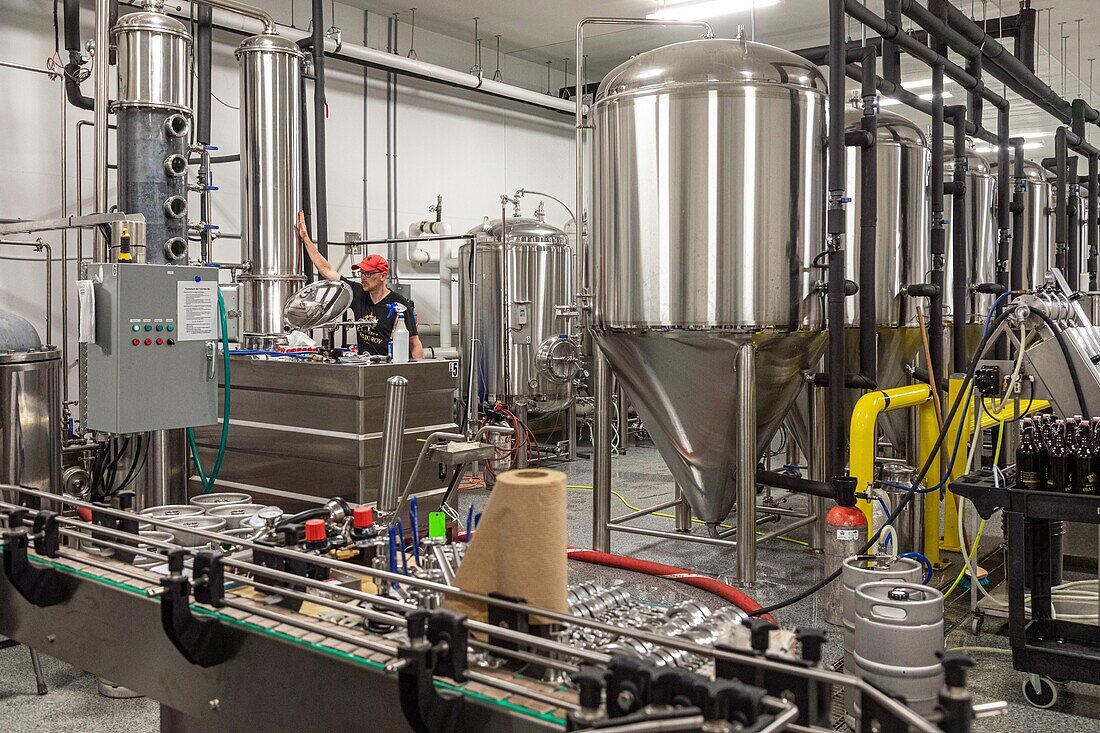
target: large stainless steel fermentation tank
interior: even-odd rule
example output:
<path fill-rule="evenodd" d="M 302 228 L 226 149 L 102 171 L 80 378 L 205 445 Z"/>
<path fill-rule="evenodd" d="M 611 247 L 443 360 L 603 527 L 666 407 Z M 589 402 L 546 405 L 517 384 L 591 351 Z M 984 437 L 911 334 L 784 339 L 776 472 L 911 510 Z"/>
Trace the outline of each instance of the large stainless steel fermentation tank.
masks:
<path fill-rule="evenodd" d="M 593 132 L 595 337 L 696 514 L 712 525 L 722 521 L 739 500 L 747 516 L 754 512 L 756 458 L 801 390 L 803 371 L 815 364 L 825 344 L 812 259 L 823 247 L 825 83 L 815 66 L 785 50 L 743 40 L 707 39 L 669 45 L 637 56 L 616 68 L 601 82 L 590 111 Z"/>
<path fill-rule="evenodd" d="M 923 300 L 907 295 L 907 286 L 927 282 L 930 268 L 929 229 L 930 203 L 928 183 L 931 155 L 925 136 L 918 127 L 901 116 L 881 111 L 877 116 L 876 171 L 877 183 L 875 285 L 875 308 L 878 351 L 877 386 L 883 388 L 898 386 L 907 382 L 905 368 L 918 354 L 922 343 L 916 312 Z M 852 204 L 846 208 L 846 231 L 853 233 L 845 246 L 846 268 L 849 279 L 859 281 L 861 244 L 859 236 L 862 214 L 860 148 L 848 147 L 846 188 L 852 195 Z M 904 452 L 908 446 L 909 418 L 904 412 L 885 413 L 878 422 L 885 437 L 897 452 Z M 847 299 L 845 313 L 847 360 L 852 365 L 859 363 L 859 300 L 859 296 Z M 810 416 L 809 404 L 812 396 L 808 392 L 797 401 L 793 418 L 799 443 L 808 457 Z M 861 111 L 853 110 L 846 113 L 846 131 L 860 129 Z M 849 390 L 846 394 L 847 422 L 861 391 Z"/>
<path fill-rule="evenodd" d="M 469 351 L 472 338 L 475 345 L 473 354 L 464 354 L 464 386 L 471 368 L 476 368 L 477 396 L 480 402 L 501 402 L 510 408 L 522 406 L 532 413 L 554 412 L 566 408 L 573 397 L 573 380 L 579 368 L 578 346 L 573 339 L 571 319 L 561 311 L 573 302 L 573 251 L 564 232 L 538 218 L 516 217 L 493 221 L 470 232 L 476 241 L 462 245 L 459 256 L 463 284 L 459 306 L 461 342 L 464 351 Z M 470 279 L 476 271 L 476 283 Z"/>

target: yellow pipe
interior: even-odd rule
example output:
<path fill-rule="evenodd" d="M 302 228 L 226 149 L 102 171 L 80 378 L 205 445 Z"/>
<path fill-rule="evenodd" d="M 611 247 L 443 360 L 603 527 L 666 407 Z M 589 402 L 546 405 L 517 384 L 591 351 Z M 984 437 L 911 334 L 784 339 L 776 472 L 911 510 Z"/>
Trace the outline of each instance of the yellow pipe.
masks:
<path fill-rule="evenodd" d="M 914 384 L 866 393 L 858 400 L 852 413 L 849 442 L 849 474 L 857 479 L 856 489 L 859 493 L 867 491 L 873 483 L 877 418 L 882 413 L 924 404 L 931 399 L 931 388 L 925 384 Z M 857 505 L 864 513 L 872 533 L 872 506 L 866 499 L 857 499 Z"/>
<path fill-rule="evenodd" d="M 934 567 L 939 568 L 940 564 L 939 548 L 940 538 L 940 505 L 938 493 L 925 495 L 924 508 L 924 553 Z M 920 465 L 924 465 L 936 444 L 940 431 L 938 417 L 933 402 L 929 401 L 918 408 Z M 932 460 L 926 476 L 932 477 L 937 483 L 942 475 L 943 452 L 941 450 Z"/>

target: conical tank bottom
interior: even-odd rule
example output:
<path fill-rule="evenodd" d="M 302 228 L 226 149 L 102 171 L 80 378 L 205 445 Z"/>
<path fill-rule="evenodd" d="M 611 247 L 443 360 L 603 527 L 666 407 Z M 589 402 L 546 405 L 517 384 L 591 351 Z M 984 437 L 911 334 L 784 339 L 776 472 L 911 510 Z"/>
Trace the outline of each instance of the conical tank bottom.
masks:
<path fill-rule="evenodd" d="M 877 383 L 880 389 L 885 389 L 905 385 L 911 381 L 905 368 L 916 359 L 923 344 L 918 327 L 886 327 L 880 325 L 877 329 L 878 341 L 878 358 Z M 884 413 L 879 417 L 878 424 L 881 434 L 893 448 L 895 455 L 899 457 L 905 455 L 908 449 L 910 433 L 910 417 L 908 409 Z M 789 425 L 793 430 L 795 440 L 805 455 L 809 448 L 809 389 L 796 397 L 791 409 Z M 859 335 L 858 328 L 850 327 L 845 329 L 848 371 L 855 372 L 859 367 Z M 851 389 L 845 391 L 844 408 L 844 424 L 849 427 L 856 402 L 867 392 L 860 390 Z M 847 445 L 848 435 L 846 430 L 844 437 Z"/>
<path fill-rule="evenodd" d="M 735 505 L 737 462 L 736 447 L 738 418 L 743 399 L 737 388 L 736 361 L 740 348 L 750 343 L 757 348 L 756 361 L 757 446 L 759 452 L 767 444 L 802 388 L 804 372 L 818 362 L 826 341 L 824 332 L 773 333 L 769 332 L 717 336 L 686 331 L 632 333 L 608 331 L 596 334 L 596 340 L 627 393 L 674 478 L 699 518 L 712 524 L 723 521 Z"/>

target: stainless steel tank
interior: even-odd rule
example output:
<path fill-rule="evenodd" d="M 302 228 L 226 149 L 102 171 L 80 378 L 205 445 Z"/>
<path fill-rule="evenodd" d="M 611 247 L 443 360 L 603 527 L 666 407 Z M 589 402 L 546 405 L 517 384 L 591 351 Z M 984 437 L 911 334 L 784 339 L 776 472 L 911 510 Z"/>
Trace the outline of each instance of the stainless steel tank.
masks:
<path fill-rule="evenodd" d="M 61 391 L 62 363 L 60 351 L 54 347 L 42 345 L 34 328 L 22 318 L 11 313 L 0 311 L 0 483 L 15 485 L 56 493 L 60 491 L 62 420 Z M 4 496 L 6 501 L 14 501 L 16 497 Z"/>
<path fill-rule="evenodd" d="M 476 359 L 463 358 L 466 384 L 471 363 L 476 363 L 479 401 L 500 401 L 507 405 L 525 404 L 529 412 L 547 413 L 566 408 L 573 396 L 573 380 L 579 369 L 579 348 L 572 335 L 571 319 L 559 311 L 573 303 L 573 252 L 566 233 L 538 218 L 514 216 L 471 230 L 476 237 L 476 268 L 471 261 L 472 245 L 466 242 L 459 250 L 460 272 L 465 273 L 458 307 L 462 349 L 469 352 L 471 336 L 477 338 Z M 476 289 L 467 275 L 476 270 Z"/>
<path fill-rule="evenodd" d="M 997 221 L 996 216 L 996 177 L 986 158 L 969 148 L 966 154 L 968 165 L 966 180 L 967 213 L 966 236 L 967 283 L 968 287 L 967 310 L 962 319 L 964 323 L 973 324 L 983 321 L 996 296 L 976 293 L 972 289 L 975 284 L 996 282 Z M 946 321 L 953 323 L 959 320 L 953 310 L 952 291 L 954 279 L 953 256 L 953 227 L 957 224 L 952 219 L 952 196 L 946 196 L 944 202 L 945 217 L 948 221 L 945 233 L 947 255 L 945 260 L 943 301 Z M 948 183 L 954 180 L 954 147 L 949 143 L 945 146 L 944 181 Z"/>
<path fill-rule="evenodd" d="M 788 51 L 740 39 L 705 39 L 669 45 L 634 57 L 609 73 L 600 84 L 592 106 L 594 203 L 592 220 L 595 305 L 595 337 L 697 515 L 707 522 L 720 522 L 735 504 L 738 472 L 748 475 L 737 457 L 738 423 L 755 424 L 757 449 L 764 447 L 802 387 L 802 372 L 816 362 L 824 347 L 819 299 L 811 290 L 817 275 L 810 262 L 823 247 L 824 153 L 826 84 L 816 67 Z M 746 367 L 745 388 L 759 393 L 755 415 L 741 415 L 743 403 L 754 398 L 735 388 L 734 362 L 743 353 L 755 356 L 755 368 Z"/>
<path fill-rule="evenodd" d="M 926 137 L 918 126 L 894 113 L 880 112 L 877 123 L 876 290 L 875 294 L 877 339 L 878 343 L 877 384 L 879 388 L 892 388 L 909 382 L 904 368 L 917 356 L 922 343 L 915 310 L 925 302 L 903 293 L 908 285 L 927 282 L 930 268 L 929 225 L 930 210 L 929 181 L 931 154 Z M 859 149 L 850 146 L 847 150 L 847 190 L 853 202 L 846 209 L 846 266 L 849 279 L 858 281 L 860 271 L 861 165 Z M 880 430 L 896 454 L 903 454 L 909 444 L 909 413 L 896 411 L 882 415 L 878 422 Z M 849 365 L 859 362 L 859 297 L 846 299 L 846 339 Z M 850 110 L 846 115 L 846 130 L 859 130 L 860 110 Z M 846 393 L 849 423 L 851 412 L 863 392 L 851 390 Z M 806 399 L 800 399 L 795 405 L 801 414 L 808 410 Z M 807 424 L 808 415 L 796 424 Z"/>
<path fill-rule="evenodd" d="M 296 217 L 300 204 L 300 160 L 301 132 L 299 122 L 301 53 L 294 42 L 278 36 L 263 34 L 245 39 L 236 50 L 240 71 L 242 260 L 251 263 L 250 271 L 239 278 L 244 282 L 243 329 L 246 344 L 250 346 L 268 346 L 285 338 L 282 310 L 285 302 L 304 282 L 302 251 L 296 232 Z"/>
<path fill-rule="evenodd" d="M 127 213 L 144 215 L 146 220 L 146 261 L 155 265 L 187 260 L 187 161 L 191 111 L 188 102 L 191 37 L 182 23 L 160 12 L 140 11 L 122 16 L 112 30 L 118 49 L 118 95 L 116 105 L 118 129 L 118 196 L 120 209 Z"/>
<path fill-rule="evenodd" d="M 1024 232 L 1022 241 L 1013 245 L 1022 247 L 1022 286 L 1024 290 L 1033 290 L 1042 285 L 1047 274 L 1054 261 L 1054 189 L 1049 180 L 1049 174 L 1039 163 L 1024 159 L 1023 197 L 1023 212 Z M 1014 172 L 1014 156 L 1010 155 L 1010 170 Z M 991 168 L 996 175 L 997 168 L 994 162 Z"/>

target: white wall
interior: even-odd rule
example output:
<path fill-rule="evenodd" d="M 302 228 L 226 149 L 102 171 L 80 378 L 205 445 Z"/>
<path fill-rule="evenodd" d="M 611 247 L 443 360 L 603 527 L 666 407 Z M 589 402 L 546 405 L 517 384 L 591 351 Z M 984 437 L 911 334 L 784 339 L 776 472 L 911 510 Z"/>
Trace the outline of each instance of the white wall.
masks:
<path fill-rule="evenodd" d="M 412 221 L 430 217 L 427 208 L 439 193 L 444 196 L 445 217 L 454 232 L 465 232 L 487 216 L 499 216 L 499 194 L 525 187 L 548 191 L 569 202 L 573 197 L 573 130 L 571 117 L 469 91 L 398 76 L 398 227 L 403 231 Z M 372 70 L 365 86 L 362 66 L 327 58 L 329 239 L 341 243 L 346 230 L 377 238 L 387 235 L 385 73 Z M 0 158 L 0 218 L 45 218 L 61 215 L 62 91 L 59 80 L 0 66 L 0 136 L 6 151 Z M 0 0 L 0 60 L 41 67 L 54 48 L 52 20 L 53 0 Z M 214 31 L 213 94 L 212 135 L 222 154 L 239 151 L 238 111 L 238 79 L 233 50 L 242 38 L 229 32 Z M 43 263 L 0 260 L 0 307 L 19 313 L 43 330 Z M 473 45 L 418 28 L 415 48 L 421 60 L 467 71 L 473 61 Z M 226 232 L 240 233 L 237 165 L 217 165 L 211 218 Z M 438 322 L 436 263 L 417 271 L 406 262 L 404 248 L 399 273 L 411 283 L 422 323 Z M 504 55 L 501 66 L 505 81 L 544 92 L 546 67 Z M 90 113 L 67 107 L 68 214 L 77 212 L 75 121 L 90 118 Z M 364 13 L 337 3 L 335 22 L 347 43 L 364 43 Z M 83 211 L 91 211 L 92 134 L 90 126 L 83 130 Z M 387 17 L 370 13 L 367 46 L 385 49 Z M 61 343 L 61 268 L 55 264 L 53 343 Z M 213 260 L 240 261 L 239 240 L 223 239 L 214 245 Z M 292 24 L 290 1 L 259 2 L 282 24 Z M 333 264 L 348 275 L 354 260 L 339 244 L 329 251 Z M 309 1 L 297 0 L 293 20 L 307 33 Z M 84 1 L 81 30 L 84 41 L 94 34 L 90 2 Z M 31 249 L 0 247 L 0 257 L 40 258 Z M 563 226 L 567 214 L 548 201 L 548 219 Z M 408 53 L 409 27 L 400 25 L 399 52 Z M 60 258 L 61 232 L 43 234 Z M 495 50 L 486 49 L 483 59 L 489 75 L 495 67 Z M 67 281 L 72 304 L 75 266 L 70 265 Z M 75 337 L 75 306 L 69 318 L 71 339 Z M 67 238 L 72 257 L 77 236 L 74 231 Z M 198 201 L 193 199 L 191 219 L 197 219 Z M 84 93 L 92 94 L 91 80 L 84 83 Z M 528 214 L 538 202 L 532 200 L 524 207 Z M 438 244 L 424 246 L 437 255 Z M 307 93 L 312 101 L 312 85 L 307 82 Z M 85 233 L 86 250 L 92 237 Z"/>

